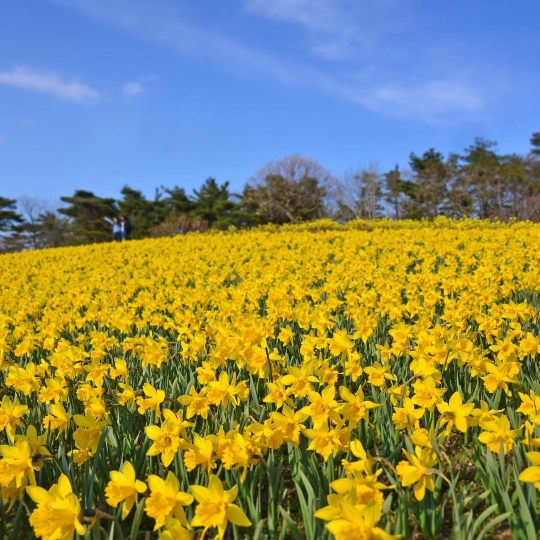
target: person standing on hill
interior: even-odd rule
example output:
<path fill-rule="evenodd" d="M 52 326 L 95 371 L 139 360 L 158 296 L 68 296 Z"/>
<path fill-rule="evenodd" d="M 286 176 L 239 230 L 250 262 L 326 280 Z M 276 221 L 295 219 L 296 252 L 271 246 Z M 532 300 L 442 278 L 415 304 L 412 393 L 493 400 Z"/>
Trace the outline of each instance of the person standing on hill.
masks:
<path fill-rule="evenodd" d="M 121 241 L 122 239 L 122 226 L 119 219 L 116 217 L 112 218 L 104 217 L 102 218 L 107 222 L 112 225 L 113 241 Z"/>
<path fill-rule="evenodd" d="M 120 217 L 121 231 L 121 236 L 122 240 L 126 240 L 130 237 L 132 230 L 132 224 L 128 217 L 125 215 L 121 215 Z"/>

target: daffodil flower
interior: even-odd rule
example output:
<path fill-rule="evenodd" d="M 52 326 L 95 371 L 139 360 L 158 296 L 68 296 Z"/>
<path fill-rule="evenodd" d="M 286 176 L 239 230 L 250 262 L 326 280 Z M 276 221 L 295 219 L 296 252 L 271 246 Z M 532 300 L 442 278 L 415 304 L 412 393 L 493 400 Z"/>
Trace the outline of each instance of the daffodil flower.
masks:
<path fill-rule="evenodd" d="M 125 462 L 122 467 L 122 471 L 111 471 L 110 476 L 111 479 L 106 487 L 105 492 L 107 503 L 116 508 L 123 500 L 122 513 L 122 519 L 125 519 L 138 500 L 138 494 L 146 492 L 146 486 L 144 482 L 136 479 L 135 471 L 130 462 Z"/>
<path fill-rule="evenodd" d="M 240 508 L 232 502 L 237 498 L 238 486 L 236 485 L 231 489 L 227 491 L 224 490 L 221 482 L 217 476 L 211 474 L 208 487 L 195 485 L 191 485 L 190 489 L 194 497 L 198 504 L 195 510 L 195 515 L 190 524 L 194 527 L 204 527 L 203 536 L 209 528 L 217 528 L 220 540 L 224 537 L 227 527 L 229 521 L 238 526 L 245 527 L 251 526 L 251 522 Z"/>

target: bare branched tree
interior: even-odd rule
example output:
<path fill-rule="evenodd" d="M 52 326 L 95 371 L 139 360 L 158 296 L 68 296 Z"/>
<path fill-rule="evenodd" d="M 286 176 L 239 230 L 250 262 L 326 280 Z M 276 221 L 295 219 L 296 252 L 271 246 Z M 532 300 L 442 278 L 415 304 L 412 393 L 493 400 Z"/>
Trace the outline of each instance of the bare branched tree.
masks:
<path fill-rule="evenodd" d="M 303 221 L 325 216 L 325 206 L 334 195 L 339 187 L 339 183 L 332 173 L 312 158 L 292 155 L 277 161 L 270 162 L 249 179 L 243 195 L 244 204 L 254 212 L 264 217 L 270 221 L 278 223 Z"/>
<path fill-rule="evenodd" d="M 25 222 L 21 225 L 21 231 L 27 238 L 28 247 L 35 249 L 42 247 L 40 240 L 40 215 L 45 213 L 54 211 L 54 206 L 52 202 L 35 197 L 21 196 L 17 201 L 17 202 Z"/>
<path fill-rule="evenodd" d="M 345 174 L 341 184 L 340 203 L 341 211 L 348 214 L 351 218 L 373 219 L 381 215 L 382 208 L 381 204 L 382 198 L 382 177 L 377 163 L 373 162 L 365 166 L 360 166 L 353 170 Z"/>

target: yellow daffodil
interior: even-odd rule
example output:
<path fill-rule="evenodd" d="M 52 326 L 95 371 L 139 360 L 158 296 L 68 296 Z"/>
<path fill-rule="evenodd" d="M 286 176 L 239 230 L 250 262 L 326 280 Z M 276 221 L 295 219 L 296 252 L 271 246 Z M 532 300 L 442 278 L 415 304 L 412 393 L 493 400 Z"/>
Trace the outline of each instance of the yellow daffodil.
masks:
<path fill-rule="evenodd" d="M 149 409 L 156 413 L 156 417 L 160 417 L 160 406 L 163 402 L 165 398 L 165 392 L 161 389 L 156 389 L 149 383 L 145 383 L 143 387 L 143 391 L 147 398 L 139 397 L 137 399 L 138 410 L 139 414 L 143 414 Z"/>
<path fill-rule="evenodd" d="M 24 415 L 28 414 L 29 410 L 27 406 L 21 404 L 17 398 L 13 401 L 7 396 L 3 396 L 0 406 L 0 431 L 4 429 L 11 440 L 14 440 L 16 428 L 23 425 L 22 419 Z"/>
<path fill-rule="evenodd" d="M 436 465 L 437 461 L 435 454 L 432 449 L 417 447 L 415 449 L 415 455 L 403 450 L 408 461 L 401 460 L 396 467 L 397 474 L 403 487 L 406 487 L 414 484 L 414 494 L 416 499 L 420 501 L 424 499 L 426 490 L 433 492 L 435 488 L 434 481 L 432 477 L 434 473 L 432 468 Z"/>
<path fill-rule="evenodd" d="M 26 439 L 22 438 L 17 440 L 14 446 L 4 445 L 0 445 L 0 453 L 3 457 L 0 460 L 0 485 L 6 487 L 14 480 L 16 488 L 20 486 L 27 481 L 34 486 L 35 480 L 34 470 L 38 470 L 39 466 L 33 463 L 31 446 Z"/>
<path fill-rule="evenodd" d="M 442 414 L 440 423 L 441 427 L 446 425 L 449 432 L 452 428 L 454 426 L 460 431 L 464 433 L 466 432 L 468 427 L 467 420 L 472 413 L 474 408 L 474 403 L 463 404 L 463 398 L 459 392 L 455 392 L 451 397 L 448 403 L 444 402 L 438 403 L 437 406 L 438 411 Z"/>
<path fill-rule="evenodd" d="M 540 452 L 533 451 L 535 452 L 527 452 L 527 457 L 532 464 L 533 465 L 525 469 L 520 473 L 519 478 L 520 481 L 534 483 L 536 489 L 540 490 Z"/>
<path fill-rule="evenodd" d="M 498 453 L 502 443 L 503 453 L 506 454 L 510 452 L 515 439 L 519 433 L 521 429 L 512 430 L 508 419 L 504 414 L 496 421 L 485 422 L 482 426 L 484 430 L 478 437 L 478 440 L 487 445 L 492 452 Z"/>
<path fill-rule="evenodd" d="M 238 526 L 245 527 L 250 527 L 251 523 L 244 513 L 238 506 L 232 503 L 237 498 L 238 486 L 235 486 L 231 489 L 227 491 L 224 490 L 221 482 L 217 476 L 211 475 L 209 481 L 208 487 L 195 485 L 191 485 L 190 489 L 195 499 L 198 503 L 195 510 L 195 515 L 191 523 L 192 527 L 204 527 L 203 535 L 210 528 L 217 528 L 220 540 L 224 537 L 227 527 L 229 521 Z"/>
<path fill-rule="evenodd" d="M 145 427 L 145 432 L 148 438 L 154 442 L 147 452 L 147 456 L 153 456 L 160 455 L 164 466 L 167 467 L 170 465 L 179 449 L 187 444 L 179 436 L 180 430 L 180 426 L 174 425 L 167 421 L 160 426 L 151 425 Z"/>
<path fill-rule="evenodd" d="M 392 416 L 392 421 L 394 422 L 396 429 L 407 429 L 411 430 L 419 426 L 419 421 L 424 414 L 426 409 L 422 408 L 416 409 L 413 400 L 410 398 L 405 398 L 403 402 L 403 407 L 396 407 Z"/>
<path fill-rule="evenodd" d="M 183 507 L 191 505 L 193 501 L 193 496 L 180 490 L 180 483 L 173 473 L 169 472 L 165 480 L 155 475 L 150 475 L 147 479 L 151 494 L 146 501 L 146 513 L 155 520 L 155 525 L 154 530 L 161 528 L 164 524 L 167 517 L 173 517 L 179 520 L 183 527 L 188 527 L 188 522 Z"/>
<path fill-rule="evenodd" d="M 374 501 L 360 509 L 359 509 L 347 503 L 342 503 L 340 506 L 341 519 L 336 519 L 327 524 L 327 528 L 332 534 L 336 540 L 349 540 L 353 538 L 379 540 L 390 540 L 399 538 L 401 535 L 392 535 L 387 533 L 382 529 L 374 525 L 380 520 L 381 514 L 381 508 L 379 504 Z"/>
<path fill-rule="evenodd" d="M 178 402 L 187 407 L 186 414 L 186 418 L 189 419 L 195 416 L 200 416 L 204 419 L 208 418 L 208 413 L 210 409 L 210 403 L 205 394 L 208 392 L 208 388 L 203 388 L 199 394 L 193 386 L 192 386 L 188 395 L 185 395 L 178 397 Z"/>
<path fill-rule="evenodd" d="M 122 519 L 125 519 L 138 500 L 138 494 L 146 492 L 146 486 L 144 482 L 136 479 L 135 471 L 130 462 L 125 462 L 122 467 L 122 471 L 111 471 L 110 476 L 111 479 L 107 485 L 105 492 L 107 503 L 115 508 L 123 501 L 122 512 Z"/>
<path fill-rule="evenodd" d="M 85 535 L 85 529 L 80 520 L 81 509 L 79 500 L 72 490 L 71 484 L 65 475 L 61 474 L 57 484 L 53 485 L 49 491 L 37 486 L 31 486 L 26 489 L 32 500 L 37 503 L 37 507 L 30 516 L 30 523 L 37 537 L 46 540 L 67 540 L 73 538 L 76 531 L 79 535 Z"/>
<path fill-rule="evenodd" d="M 369 366 L 364 368 L 364 372 L 368 375 L 368 382 L 373 385 L 381 389 L 385 388 L 387 380 L 394 381 L 396 380 L 396 377 L 388 372 L 392 366 L 388 365 L 383 366 L 380 362 L 376 361 L 373 366 Z"/>

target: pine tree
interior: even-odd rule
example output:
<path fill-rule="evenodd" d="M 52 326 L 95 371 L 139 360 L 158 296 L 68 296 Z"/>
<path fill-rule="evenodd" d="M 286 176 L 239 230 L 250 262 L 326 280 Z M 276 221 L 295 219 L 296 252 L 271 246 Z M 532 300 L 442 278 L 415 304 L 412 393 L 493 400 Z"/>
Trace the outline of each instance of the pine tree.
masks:
<path fill-rule="evenodd" d="M 0 232 L 6 232 L 12 230 L 15 225 L 23 222 L 23 218 L 16 210 L 17 206 L 17 202 L 16 200 L 3 197 L 0 197 Z"/>
<path fill-rule="evenodd" d="M 166 203 L 160 197 L 158 192 L 156 197 L 153 201 L 146 198 L 141 191 L 132 188 L 126 185 L 122 188 L 121 193 L 122 197 L 118 202 L 118 206 L 121 214 L 128 217 L 132 225 L 132 238 L 142 238 L 146 236 L 150 228 L 155 226 L 164 221 L 167 217 Z"/>
<path fill-rule="evenodd" d="M 532 147 L 531 152 L 534 155 L 540 156 L 540 132 L 536 132 L 532 134 L 530 141 Z"/>
<path fill-rule="evenodd" d="M 102 218 L 107 217 L 117 216 L 118 212 L 115 199 L 111 198 L 103 198 L 96 196 L 93 192 L 82 190 L 76 190 L 72 197 L 61 197 L 61 200 L 69 205 L 68 207 L 59 209 L 59 212 L 72 219 L 72 232 L 77 243 L 82 243 L 103 242 L 111 239 L 111 226 Z"/>
<path fill-rule="evenodd" d="M 194 208 L 190 214 L 202 218 L 212 226 L 220 229 L 224 229 L 231 225 L 236 224 L 237 218 L 236 212 L 237 208 L 237 204 L 231 199 L 231 195 L 229 191 L 229 181 L 220 185 L 214 178 L 209 177 L 203 184 L 199 190 L 194 190 Z"/>

